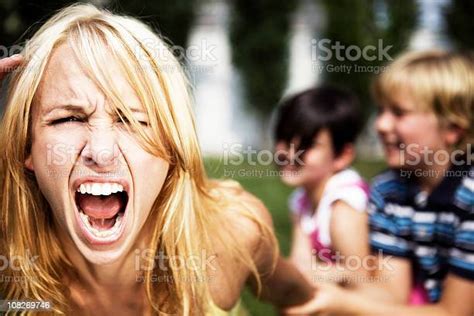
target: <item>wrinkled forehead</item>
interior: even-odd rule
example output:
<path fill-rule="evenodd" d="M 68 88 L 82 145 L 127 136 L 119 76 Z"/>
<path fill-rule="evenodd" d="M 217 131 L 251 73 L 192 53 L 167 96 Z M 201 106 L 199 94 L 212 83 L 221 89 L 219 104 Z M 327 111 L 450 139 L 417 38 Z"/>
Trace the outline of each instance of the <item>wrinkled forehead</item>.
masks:
<path fill-rule="evenodd" d="M 91 75 L 83 65 L 80 59 L 83 56 L 78 56 L 74 50 L 65 42 L 54 49 L 47 64 L 33 101 L 34 106 L 33 111 L 40 113 L 48 112 L 56 106 L 63 105 L 76 105 L 89 107 L 107 103 L 106 93 L 96 84 Z M 111 54 L 107 65 L 108 77 L 112 77 L 115 90 L 119 93 L 119 97 L 126 104 L 132 104 L 136 107 L 140 108 L 141 104 L 132 87 L 127 80 L 124 73 Z"/>

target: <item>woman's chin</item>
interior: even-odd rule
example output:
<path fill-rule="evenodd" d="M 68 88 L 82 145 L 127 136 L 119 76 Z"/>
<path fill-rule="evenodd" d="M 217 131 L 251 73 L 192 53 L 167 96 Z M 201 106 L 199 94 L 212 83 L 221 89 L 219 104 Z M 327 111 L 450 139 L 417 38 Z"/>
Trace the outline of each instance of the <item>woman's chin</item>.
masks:
<path fill-rule="evenodd" d="M 115 262 L 124 257 L 128 252 L 127 248 L 129 248 L 127 244 L 123 243 L 112 246 L 102 247 L 101 249 L 95 246 L 91 246 L 81 241 L 80 240 L 79 244 L 76 243 L 77 248 L 83 257 L 89 262 L 93 264 L 101 265 L 110 264 Z"/>

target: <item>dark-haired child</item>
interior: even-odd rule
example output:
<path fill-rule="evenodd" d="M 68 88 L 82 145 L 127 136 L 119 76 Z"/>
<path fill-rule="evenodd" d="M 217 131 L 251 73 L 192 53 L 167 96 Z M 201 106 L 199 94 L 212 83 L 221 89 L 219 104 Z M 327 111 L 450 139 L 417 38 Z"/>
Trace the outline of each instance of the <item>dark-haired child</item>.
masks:
<path fill-rule="evenodd" d="M 281 178 L 284 183 L 297 188 L 291 195 L 289 202 L 293 224 L 293 234 L 290 259 L 309 279 L 316 281 L 327 281 L 341 283 L 350 283 L 357 274 L 366 272 L 359 266 L 352 269 L 345 269 L 345 264 L 349 258 L 363 259 L 369 252 L 367 215 L 366 211 L 368 196 L 367 185 L 358 173 L 350 167 L 355 157 L 354 143 L 361 127 L 360 109 L 357 98 L 351 93 L 338 87 L 325 86 L 311 89 L 293 96 L 283 101 L 278 110 L 275 133 L 275 148 L 281 173 Z"/>

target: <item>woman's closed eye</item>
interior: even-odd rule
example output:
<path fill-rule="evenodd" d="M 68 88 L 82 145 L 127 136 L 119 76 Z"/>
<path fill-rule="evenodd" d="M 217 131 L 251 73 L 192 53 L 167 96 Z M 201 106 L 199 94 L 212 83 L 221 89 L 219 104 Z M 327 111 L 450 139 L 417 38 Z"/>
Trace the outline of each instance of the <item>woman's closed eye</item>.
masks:
<path fill-rule="evenodd" d="M 130 120 L 124 116 L 123 116 L 117 120 L 118 123 L 131 124 Z M 149 125 L 148 121 L 142 120 L 137 119 L 137 122 L 143 126 L 148 127 Z"/>
<path fill-rule="evenodd" d="M 52 120 L 49 124 L 50 125 L 57 125 L 61 124 L 74 123 L 83 122 L 84 120 L 85 119 L 75 116 L 66 116 L 68 117 L 64 117 Z"/>

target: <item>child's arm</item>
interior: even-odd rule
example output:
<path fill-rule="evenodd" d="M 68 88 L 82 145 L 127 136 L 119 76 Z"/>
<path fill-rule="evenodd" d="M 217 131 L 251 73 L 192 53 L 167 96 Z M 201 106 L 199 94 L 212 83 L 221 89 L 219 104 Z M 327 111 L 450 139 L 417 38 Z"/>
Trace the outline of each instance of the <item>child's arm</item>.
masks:
<path fill-rule="evenodd" d="M 330 226 L 330 233 L 332 244 L 332 248 L 336 254 L 336 268 L 333 272 L 333 279 L 341 278 L 345 281 L 353 285 L 357 285 L 361 281 L 367 280 L 374 261 L 366 260 L 370 254 L 368 231 L 368 218 L 367 213 L 359 212 L 342 200 L 338 200 L 332 206 Z"/>
<path fill-rule="evenodd" d="M 292 240 L 290 254 L 289 258 L 292 263 L 307 277 L 311 278 L 312 255 L 311 250 L 312 249 L 310 241 L 307 235 L 304 234 L 298 222 L 296 215 L 292 215 Z"/>
<path fill-rule="evenodd" d="M 373 315 L 396 316 L 400 315 L 411 316 L 472 316 L 474 313 L 474 282 L 451 274 L 447 278 L 444 284 L 444 288 L 442 297 L 439 303 L 420 306 L 409 306 L 400 304 L 383 302 L 366 296 L 354 291 L 350 291 L 331 284 L 322 284 L 318 285 L 317 293 L 311 302 L 299 307 L 286 310 L 286 315 L 295 315 L 310 314 L 322 312 L 327 312 L 346 315 Z"/>
<path fill-rule="evenodd" d="M 412 287 L 412 265 L 410 260 L 405 258 L 389 256 L 379 256 L 375 260 L 376 269 L 370 273 L 370 281 L 363 283 L 359 283 L 356 288 L 357 292 L 371 298 L 373 300 L 379 300 L 382 302 L 389 302 L 401 304 L 405 304 L 408 303 Z"/>
<path fill-rule="evenodd" d="M 334 263 L 330 264 L 323 258 L 317 258 L 320 260 L 314 260 L 311 268 L 312 279 L 318 281 L 356 285 L 363 281 L 368 280 L 371 268 L 373 268 L 374 260 L 367 260 L 370 253 L 368 237 L 368 217 L 366 213 L 358 212 L 342 200 L 338 200 L 332 205 L 330 225 L 330 234 L 334 256 Z"/>
<path fill-rule="evenodd" d="M 333 279 L 339 278 L 348 281 L 351 286 L 373 298 L 387 301 L 403 303 L 407 302 L 411 288 L 411 263 L 408 259 L 393 257 L 377 257 L 377 254 L 371 254 L 370 249 L 368 215 L 366 212 L 358 212 L 346 203 L 342 201 L 338 201 L 333 205 L 330 229 L 333 249 L 341 256 L 339 268 L 334 271 L 332 275 Z"/>

